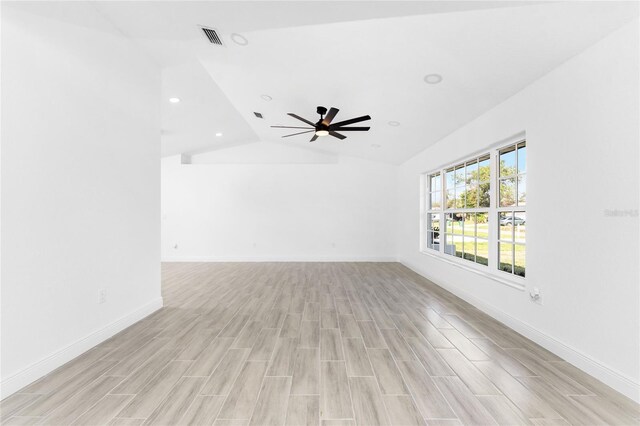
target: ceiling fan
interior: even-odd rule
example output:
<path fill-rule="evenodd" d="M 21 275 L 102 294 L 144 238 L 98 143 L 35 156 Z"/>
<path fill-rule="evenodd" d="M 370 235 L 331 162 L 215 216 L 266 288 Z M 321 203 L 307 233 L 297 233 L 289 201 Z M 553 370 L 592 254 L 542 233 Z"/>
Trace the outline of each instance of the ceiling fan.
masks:
<path fill-rule="evenodd" d="M 318 137 L 330 135 L 339 139 L 344 139 L 347 137 L 337 132 L 352 131 L 368 131 L 371 127 L 342 127 L 351 124 L 372 119 L 369 115 L 359 117 L 331 124 L 339 110 L 333 107 L 329 109 L 328 114 L 326 107 L 318 106 L 316 112 L 320 115 L 320 119 L 316 124 L 293 113 L 287 114 L 313 127 L 276 126 L 270 126 L 274 128 L 303 129 L 308 129 L 304 131 L 283 136 L 283 138 L 307 133 L 314 132 L 313 136 L 309 142 L 314 142 Z"/>

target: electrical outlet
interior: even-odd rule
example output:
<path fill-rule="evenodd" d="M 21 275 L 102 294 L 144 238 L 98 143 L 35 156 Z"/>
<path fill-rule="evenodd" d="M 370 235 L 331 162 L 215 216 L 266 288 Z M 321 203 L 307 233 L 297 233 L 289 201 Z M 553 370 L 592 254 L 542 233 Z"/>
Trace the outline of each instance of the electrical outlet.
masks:
<path fill-rule="evenodd" d="M 534 287 L 529 293 L 530 298 L 531 302 L 541 305 L 543 304 L 542 300 L 542 296 L 538 287 Z"/>
<path fill-rule="evenodd" d="M 98 298 L 98 302 L 99 304 L 103 304 L 106 303 L 107 299 L 107 293 L 106 289 L 100 289 L 99 291 Z"/>

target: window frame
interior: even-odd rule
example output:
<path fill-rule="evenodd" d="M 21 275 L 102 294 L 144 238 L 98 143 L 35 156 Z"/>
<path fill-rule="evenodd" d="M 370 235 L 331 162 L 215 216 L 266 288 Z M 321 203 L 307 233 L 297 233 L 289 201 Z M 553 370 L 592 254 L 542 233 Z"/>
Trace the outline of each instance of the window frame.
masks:
<path fill-rule="evenodd" d="M 481 155 L 473 157 L 453 165 L 444 169 L 445 173 L 449 173 L 453 171 L 454 175 L 458 174 L 458 170 L 462 169 L 464 174 L 463 179 L 464 183 L 461 187 L 458 182 L 454 182 L 453 186 L 454 192 L 454 208 L 447 208 L 448 203 L 446 179 L 443 179 L 443 198 L 440 204 L 445 203 L 442 207 L 441 222 L 444 226 L 443 232 L 444 236 L 442 254 L 452 255 L 446 252 L 448 236 L 455 240 L 457 236 L 462 238 L 462 256 L 457 256 L 457 252 L 451 256 L 474 263 L 478 263 L 475 259 L 477 256 L 477 243 L 478 239 L 477 232 L 477 223 L 476 223 L 473 236 L 467 235 L 463 219 L 462 234 L 457 234 L 454 232 L 448 232 L 447 221 L 447 216 L 452 215 L 465 216 L 469 214 L 485 214 L 489 215 L 489 207 L 480 207 L 478 197 L 476 207 L 464 207 L 466 204 L 466 198 L 463 202 L 463 207 L 458 206 L 458 190 L 463 187 L 465 196 L 468 194 L 468 179 L 466 173 L 467 168 L 469 164 L 474 164 L 479 165 L 481 161 L 489 160 L 489 168 L 491 164 L 491 158 L 489 152 Z M 467 238 L 474 240 L 474 261 L 465 257 L 465 243 Z M 481 184 L 491 183 L 491 178 L 487 181 L 478 181 L 476 185 L 476 190 L 478 190 Z M 489 243 L 489 236 L 483 239 Z"/>
<path fill-rule="evenodd" d="M 422 248 L 437 252 L 438 252 L 441 244 L 440 238 L 443 234 L 443 225 L 441 212 L 444 210 L 443 201 L 445 197 L 443 192 L 444 184 L 444 177 L 440 171 L 429 174 L 425 174 L 426 192 L 424 192 L 424 204 L 429 207 L 423 216 L 424 230 L 421 234 Z M 435 232 L 431 226 L 431 217 L 434 213 L 439 215 L 438 244 L 438 250 L 430 246 L 429 241 L 429 236 L 431 233 L 435 234 Z M 440 205 L 438 209 L 433 209 L 431 203 L 433 193 L 440 193 Z M 439 177 L 440 184 L 435 188 L 431 187 L 432 177 Z M 432 241 L 432 245 L 435 245 L 435 237 Z"/>
<path fill-rule="evenodd" d="M 500 228 L 499 217 L 501 213 L 511 213 L 511 217 L 515 218 L 517 212 L 524 212 L 526 221 L 526 211 L 527 203 L 520 205 L 519 198 L 519 188 L 520 184 L 519 179 L 522 175 L 526 178 L 528 171 L 526 166 L 524 172 L 520 172 L 518 159 L 519 155 L 518 151 L 521 146 L 528 148 L 526 139 L 525 139 L 503 146 L 496 150 L 496 169 L 497 173 L 495 181 L 497 186 L 496 211 L 495 218 L 497 223 L 496 236 L 496 269 L 501 273 L 511 277 L 522 279 L 526 279 L 526 272 L 524 277 L 515 274 L 515 268 L 515 254 L 516 246 L 521 246 L 525 247 L 525 272 L 526 270 L 526 245 L 527 247 L 526 236 L 524 243 L 516 241 L 516 230 L 514 225 L 512 225 L 511 236 L 511 240 L 504 240 L 500 238 Z M 514 205 L 510 206 L 500 206 L 500 180 L 515 178 L 514 199 Z M 515 166 L 515 175 L 500 176 L 500 154 L 504 151 L 513 147 L 515 154 L 514 162 Z M 509 244 L 513 244 L 512 259 L 512 272 L 503 271 L 500 265 L 500 243 Z"/>
<path fill-rule="evenodd" d="M 506 211 L 517 212 L 526 212 L 526 205 L 518 207 L 518 190 L 517 185 L 518 167 L 517 151 L 520 144 L 524 144 L 528 148 L 526 134 L 522 133 L 511 138 L 503 140 L 488 147 L 456 161 L 452 161 L 421 174 L 420 252 L 459 267 L 485 276 L 519 290 L 524 291 L 526 278 L 500 269 L 499 236 L 499 214 Z M 476 213 L 486 213 L 488 217 L 488 260 L 486 265 L 465 258 L 445 253 L 447 237 L 446 228 L 446 216 L 451 213 L 455 214 Z M 462 164 L 465 170 L 467 163 L 477 161 L 487 155 L 489 156 L 490 177 L 489 200 L 489 207 L 479 207 L 479 199 L 474 208 L 455 208 L 447 209 L 447 199 L 446 174 L 447 170 L 454 169 Z M 516 157 L 516 185 L 515 192 L 516 206 L 499 207 L 500 183 L 500 152 L 515 145 Z M 438 250 L 428 247 L 427 242 L 428 226 L 431 214 L 438 214 L 440 225 L 439 245 Z M 431 210 L 431 197 L 430 176 L 440 174 L 440 186 L 437 190 L 440 194 L 440 210 Z M 477 243 L 478 236 L 476 227 L 474 238 Z M 526 165 L 524 176 L 528 175 L 528 165 Z M 477 245 L 475 245 L 475 255 L 477 258 Z M 522 245 L 527 246 L 526 238 Z M 512 244 L 517 244 L 514 239 Z M 481 184 L 479 180 L 477 187 Z M 458 186 L 454 183 L 453 187 Z"/>

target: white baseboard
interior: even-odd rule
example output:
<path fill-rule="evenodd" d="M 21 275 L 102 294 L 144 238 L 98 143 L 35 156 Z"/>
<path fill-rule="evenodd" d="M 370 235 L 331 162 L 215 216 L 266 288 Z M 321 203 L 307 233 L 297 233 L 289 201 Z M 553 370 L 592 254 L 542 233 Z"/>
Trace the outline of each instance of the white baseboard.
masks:
<path fill-rule="evenodd" d="M 163 306 L 163 299 L 159 297 L 132 312 L 76 341 L 64 348 L 32 364 L 18 372 L 0 381 L 0 399 L 3 399 L 35 381 L 90 349 L 128 327 L 143 319 Z"/>
<path fill-rule="evenodd" d="M 164 256 L 161 262 L 397 262 L 396 256 L 227 256 Z"/>
<path fill-rule="evenodd" d="M 500 322 L 562 358 L 571 364 L 636 402 L 640 403 L 640 383 L 577 349 L 563 342 L 548 334 L 544 333 L 527 323 L 522 321 L 462 290 L 454 284 L 430 277 L 421 267 L 411 262 L 400 259 L 400 263 L 439 286 L 461 298 L 489 315 Z"/>

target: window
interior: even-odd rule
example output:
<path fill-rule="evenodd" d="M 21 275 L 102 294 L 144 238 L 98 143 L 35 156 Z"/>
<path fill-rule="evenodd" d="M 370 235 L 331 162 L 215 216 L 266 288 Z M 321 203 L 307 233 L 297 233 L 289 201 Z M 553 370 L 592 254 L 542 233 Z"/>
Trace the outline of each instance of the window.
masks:
<path fill-rule="evenodd" d="M 526 214 L 526 141 L 517 143 L 441 169 L 425 175 L 425 216 L 423 233 L 425 252 L 436 252 L 477 264 L 479 268 L 489 268 L 521 277 L 525 277 Z"/>
<path fill-rule="evenodd" d="M 426 221 L 426 247 L 437 251 L 439 250 L 440 234 L 440 215 L 442 196 L 442 185 L 440 172 L 427 176 L 427 189 L 428 193 L 427 202 L 428 207 Z"/>
<path fill-rule="evenodd" d="M 445 183 L 446 203 L 444 215 L 445 227 L 444 253 L 484 265 L 488 265 L 488 217 L 490 181 L 490 157 L 488 154 L 445 169 Z"/>
<path fill-rule="evenodd" d="M 524 277 L 526 268 L 526 142 L 522 142 L 503 149 L 499 151 L 498 161 L 499 179 L 498 177 L 499 186 L 498 229 L 498 237 L 499 269 L 512 274 Z"/>

